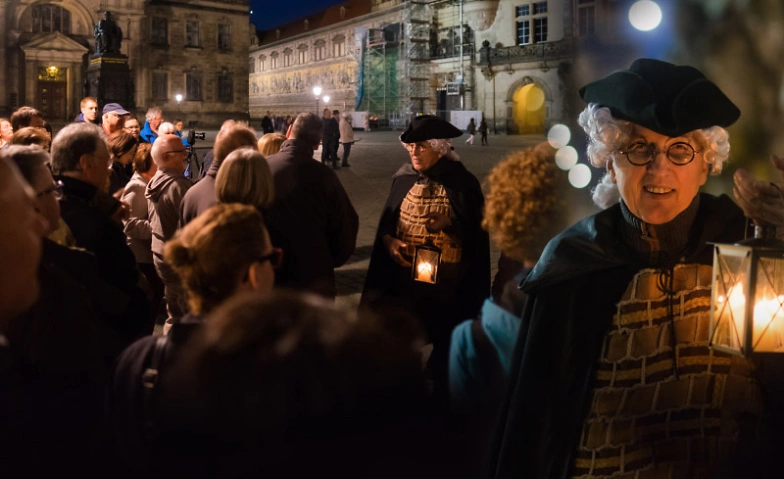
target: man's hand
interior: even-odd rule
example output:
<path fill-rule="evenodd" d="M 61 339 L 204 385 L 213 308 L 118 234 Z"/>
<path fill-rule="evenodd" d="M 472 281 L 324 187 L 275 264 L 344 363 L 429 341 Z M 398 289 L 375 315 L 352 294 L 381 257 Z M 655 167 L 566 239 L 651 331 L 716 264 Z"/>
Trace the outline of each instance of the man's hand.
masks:
<path fill-rule="evenodd" d="M 734 175 L 735 186 L 733 190 L 735 198 L 747 217 L 751 218 L 756 224 L 765 223 L 777 226 L 784 226 L 784 202 L 780 188 L 771 183 L 757 180 L 747 171 L 739 168 Z M 784 178 L 784 160 L 774 155 L 770 160 Z"/>
<path fill-rule="evenodd" d="M 431 212 L 426 215 L 427 219 L 425 224 L 426 228 L 429 233 L 436 233 L 440 232 L 451 224 L 451 219 L 446 215 L 442 213 L 438 212 Z"/>
<path fill-rule="evenodd" d="M 405 259 L 400 250 L 408 245 L 400 240 L 389 235 L 384 235 L 382 239 L 386 250 L 391 258 L 398 264 L 405 267 L 411 267 L 411 263 Z"/>
<path fill-rule="evenodd" d="M 124 202 L 121 202 L 120 205 L 112 215 L 111 219 L 121 224 L 130 218 L 130 208 L 128 204 Z"/>

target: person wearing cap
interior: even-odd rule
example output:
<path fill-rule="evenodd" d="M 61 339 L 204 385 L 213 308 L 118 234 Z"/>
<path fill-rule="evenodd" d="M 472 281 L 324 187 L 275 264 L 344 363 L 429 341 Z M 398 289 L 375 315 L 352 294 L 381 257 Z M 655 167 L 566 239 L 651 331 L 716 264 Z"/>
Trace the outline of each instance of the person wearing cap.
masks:
<path fill-rule="evenodd" d="M 108 137 L 123 129 L 125 119 L 125 115 L 131 114 L 118 103 L 107 103 L 103 108 L 103 112 L 101 126 L 107 137 Z"/>
<path fill-rule="evenodd" d="M 448 122 L 432 115 L 423 115 L 414 119 L 399 138 L 412 159 L 395 173 L 390 193 L 382 212 L 364 287 L 362 304 L 379 308 L 386 304 L 405 305 L 419 318 L 434 348 L 429 361 L 430 373 L 435 382 L 435 394 L 442 400 L 446 399 L 447 358 L 451 331 L 462 320 L 476 316 L 485 298 L 490 295 L 490 265 L 488 233 L 481 228 L 484 199 L 479 181 L 466 169 L 452 149 L 450 139 L 458 137 L 463 133 Z M 429 243 L 441 250 L 436 284 L 414 281 L 412 274 L 412 262 L 416 247 Z"/>
<path fill-rule="evenodd" d="M 628 70 L 618 71 L 579 90 L 587 104 L 578 121 L 588 135 L 588 156 L 593 166 L 604 168 L 606 173 L 593 193 L 594 202 L 604 210 L 577 223 L 552 239 L 521 288 L 528 296 L 512 365 L 508 393 L 501 409 L 488 463 L 493 478 L 546 477 L 774 477 L 781 472 L 765 455 L 782 442 L 771 402 L 761 374 L 764 369 L 780 390 L 782 368 L 711 350 L 709 339 L 713 245 L 743 239 L 745 230 L 744 212 L 727 195 L 715 196 L 698 192 L 709 174 L 719 174 L 731 151 L 726 128 L 737 120 L 741 112 L 719 88 L 695 68 L 649 59 L 637 59 Z M 757 218 L 766 207 L 782 207 L 779 197 L 756 204 L 735 193 L 749 217 Z M 761 192 L 760 185 L 745 172 L 735 175 L 736 189 L 751 197 Z"/>

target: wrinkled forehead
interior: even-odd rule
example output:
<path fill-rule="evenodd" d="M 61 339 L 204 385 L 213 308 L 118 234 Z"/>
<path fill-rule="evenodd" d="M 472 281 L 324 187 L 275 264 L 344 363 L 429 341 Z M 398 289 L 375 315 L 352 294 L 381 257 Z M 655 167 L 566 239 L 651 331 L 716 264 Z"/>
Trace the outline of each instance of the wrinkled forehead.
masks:
<path fill-rule="evenodd" d="M 7 213 L 20 207 L 26 202 L 31 201 L 35 196 L 33 191 L 21 175 L 16 167 L 5 158 L 0 158 L 0 218 L 7 219 Z M 8 225 L 3 224 L 1 229 L 5 229 Z"/>

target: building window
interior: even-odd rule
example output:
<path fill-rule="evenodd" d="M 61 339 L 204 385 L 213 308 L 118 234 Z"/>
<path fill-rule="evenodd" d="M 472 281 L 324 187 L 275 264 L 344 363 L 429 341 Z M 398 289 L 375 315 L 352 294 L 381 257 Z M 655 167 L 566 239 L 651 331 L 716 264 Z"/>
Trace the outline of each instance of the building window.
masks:
<path fill-rule="evenodd" d="M 293 57 L 293 51 L 290 49 L 285 49 L 283 53 L 283 68 L 288 67 L 292 65 Z"/>
<path fill-rule="evenodd" d="M 164 45 L 164 46 L 168 44 L 168 22 L 166 18 L 156 17 L 151 18 L 151 43 L 155 45 Z"/>
<path fill-rule="evenodd" d="M 200 47 L 199 34 L 199 21 L 188 21 L 186 24 L 186 47 Z"/>
<path fill-rule="evenodd" d="M 262 71 L 266 71 L 266 56 L 264 55 L 260 55 L 259 58 L 259 71 L 264 72 Z"/>
<path fill-rule="evenodd" d="M 516 6 L 515 10 L 516 16 L 516 36 L 518 45 L 524 45 L 532 43 L 537 43 L 546 42 L 548 37 L 548 19 L 547 14 L 548 10 L 547 1 L 541 2 L 534 2 L 530 4 L 520 5 Z"/>
<path fill-rule="evenodd" d="M 218 24 L 218 49 L 223 51 L 227 51 L 231 49 L 230 25 L 226 24 Z"/>
<path fill-rule="evenodd" d="M 154 100 L 168 100 L 168 72 L 152 72 L 152 96 Z"/>
<path fill-rule="evenodd" d="M 314 56 L 316 61 L 322 60 L 326 58 L 326 42 L 323 40 L 318 40 L 314 45 Z"/>
<path fill-rule="evenodd" d="M 277 52 L 273 52 L 270 56 L 271 62 L 271 69 L 277 69 L 278 67 L 278 58 L 279 54 Z"/>
<path fill-rule="evenodd" d="M 41 5 L 36 5 L 32 7 L 33 33 L 46 32 L 53 32 L 57 31 L 66 34 L 71 34 L 71 17 L 69 11 L 59 6 L 50 4 L 45 4 Z M 8 33 L 4 32 L 1 34 L 5 35 Z"/>
<path fill-rule="evenodd" d="M 249 61 L 249 73 L 251 74 L 255 73 L 256 65 L 256 60 L 251 58 Z"/>
<path fill-rule="evenodd" d="M 217 101 L 225 103 L 233 103 L 233 77 L 230 73 L 223 71 L 217 75 Z"/>
<path fill-rule="evenodd" d="M 194 70 L 186 73 L 186 100 L 191 101 L 202 101 L 202 87 L 201 74 Z"/>
<path fill-rule="evenodd" d="M 578 0 L 577 12 L 578 26 L 578 36 L 587 36 L 595 33 L 595 0 Z"/>
<path fill-rule="evenodd" d="M 333 38 L 333 57 L 339 58 L 345 56 L 345 37 L 341 35 Z"/>
<path fill-rule="evenodd" d="M 298 64 L 305 64 L 307 61 L 308 46 L 303 44 L 298 47 Z"/>

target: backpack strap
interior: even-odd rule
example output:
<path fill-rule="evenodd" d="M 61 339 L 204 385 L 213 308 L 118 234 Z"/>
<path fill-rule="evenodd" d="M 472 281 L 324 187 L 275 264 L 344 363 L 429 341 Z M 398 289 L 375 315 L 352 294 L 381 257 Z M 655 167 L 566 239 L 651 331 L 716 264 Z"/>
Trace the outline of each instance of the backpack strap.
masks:
<path fill-rule="evenodd" d="M 168 336 L 160 336 L 156 338 L 153 348 L 151 362 L 148 367 L 144 372 L 141 379 L 143 388 L 143 405 L 144 427 L 149 435 L 154 424 L 153 415 L 153 402 L 155 390 L 160 374 L 160 369 L 163 358 L 168 342 Z"/>

